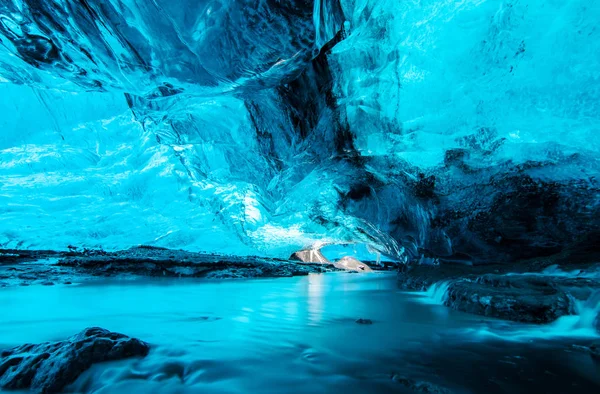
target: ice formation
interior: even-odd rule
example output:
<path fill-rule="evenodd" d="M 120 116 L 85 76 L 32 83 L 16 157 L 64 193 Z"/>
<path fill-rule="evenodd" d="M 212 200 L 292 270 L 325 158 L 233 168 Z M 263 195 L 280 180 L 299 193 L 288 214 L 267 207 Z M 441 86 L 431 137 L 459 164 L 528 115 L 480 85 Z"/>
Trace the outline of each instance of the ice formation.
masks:
<path fill-rule="evenodd" d="M 403 261 L 410 258 L 450 259 L 462 262 L 511 260 L 553 253 L 575 243 L 593 242 L 599 226 L 598 162 L 600 146 L 600 3 L 587 1 L 497 0 L 292 0 L 156 0 L 148 3 L 130 0 L 2 0 L 0 10 L 0 247 L 65 249 L 69 244 L 116 250 L 140 244 L 226 253 L 286 257 L 297 250 L 331 244 L 365 244 L 370 252 Z"/>

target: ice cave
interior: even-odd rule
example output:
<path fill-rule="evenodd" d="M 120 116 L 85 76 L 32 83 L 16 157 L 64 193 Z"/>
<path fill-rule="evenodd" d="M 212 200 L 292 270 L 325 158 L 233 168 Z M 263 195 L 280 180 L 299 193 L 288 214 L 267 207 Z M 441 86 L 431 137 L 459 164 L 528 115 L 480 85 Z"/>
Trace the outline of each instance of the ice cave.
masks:
<path fill-rule="evenodd" d="M 600 387 L 600 0 L 0 0 L 0 392 L 81 393 L 532 393 L 598 393 Z"/>

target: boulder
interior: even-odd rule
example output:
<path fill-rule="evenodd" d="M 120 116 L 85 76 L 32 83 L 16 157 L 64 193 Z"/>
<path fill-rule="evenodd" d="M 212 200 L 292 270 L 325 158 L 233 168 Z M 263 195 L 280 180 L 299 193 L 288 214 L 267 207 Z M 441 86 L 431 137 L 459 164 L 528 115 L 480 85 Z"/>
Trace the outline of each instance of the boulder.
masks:
<path fill-rule="evenodd" d="M 359 272 L 369 272 L 373 271 L 368 265 L 360 261 L 355 258 L 347 256 L 339 260 L 334 263 L 334 266 L 339 269 L 354 271 Z"/>
<path fill-rule="evenodd" d="M 305 262 L 306 263 L 315 263 L 332 264 L 327 258 L 323 256 L 319 249 L 304 249 L 306 250 L 301 250 L 294 253 L 290 256 L 289 260 Z"/>
<path fill-rule="evenodd" d="M 64 341 L 23 345 L 0 352 L 0 387 L 7 389 L 28 389 L 44 393 L 52 393 L 59 392 L 67 385 L 75 381 L 79 375 L 89 368 L 95 363 L 107 361 L 113 361 L 131 357 L 146 356 L 149 351 L 149 345 L 140 340 L 100 328 L 88 328 Z"/>
<path fill-rule="evenodd" d="M 480 278 L 474 281 L 464 280 L 451 283 L 444 304 L 456 310 L 481 315 L 514 321 L 539 324 L 552 322 L 562 316 L 570 314 L 572 308 L 569 296 L 563 291 L 557 288 L 537 286 L 525 277 L 513 277 L 509 282 L 508 277 L 498 277 L 498 285 L 494 285 L 493 281 L 487 281 Z"/>
<path fill-rule="evenodd" d="M 472 267 L 456 265 L 424 266 L 401 266 L 398 275 L 398 284 L 401 289 L 423 291 L 430 289 L 434 284 L 444 282 L 448 285 L 443 300 L 444 305 L 463 312 L 527 323 L 543 324 L 552 322 L 562 316 L 578 313 L 576 309 L 577 303 L 586 300 L 594 305 L 599 304 L 594 291 L 600 287 L 600 279 L 595 276 L 596 266 L 586 266 L 579 270 L 569 271 L 574 266 L 552 267 L 538 267 L 521 263 L 516 263 L 510 266 L 501 266 L 493 265 Z M 539 272 L 509 272 L 523 268 L 537 268 Z"/>

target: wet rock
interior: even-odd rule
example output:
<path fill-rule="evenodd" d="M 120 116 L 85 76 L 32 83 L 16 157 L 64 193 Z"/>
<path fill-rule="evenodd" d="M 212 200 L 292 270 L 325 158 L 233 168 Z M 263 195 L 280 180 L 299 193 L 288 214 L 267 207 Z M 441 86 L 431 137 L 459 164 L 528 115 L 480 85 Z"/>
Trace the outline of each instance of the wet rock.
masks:
<path fill-rule="evenodd" d="M 0 352 L 0 387 L 7 389 L 28 389 L 44 393 L 52 393 L 59 392 L 67 385 L 75 381 L 80 374 L 97 362 L 111 361 L 140 356 L 147 356 L 150 347 L 146 343 L 134 338 L 100 328 L 88 328 L 64 341 L 36 344 L 27 344 Z"/>
<path fill-rule="evenodd" d="M 470 281 L 459 281 L 450 284 L 444 304 L 456 310 L 481 315 L 499 318 L 507 320 L 530 323 L 549 323 L 562 316 L 570 314 L 571 308 L 570 299 L 564 291 L 549 286 L 543 289 L 537 288 L 526 281 L 515 285 L 513 281 L 504 286 L 494 286 L 484 282 Z"/>
<path fill-rule="evenodd" d="M 144 276 L 176 277 L 237 278 L 270 277 L 285 277 L 336 270 L 331 264 L 309 263 L 279 259 L 272 259 L 249 256 L 228 256 L 180 251 L 158 248 L 139 247 L 127 250 L 99 255 L 74 257 L 62 259 L 57 265 L 72 267 L 80 271 L 87 272 L 103 276 L 110 276 L 122 274 L 130 274 Z"/>
<path fill-rule="evenodd" d="M 24 280 L 28 280 L 32 281 L 38 279 L 38 276 L 33 273 L 23 273 L 25 274 L 21 274 L 17 275 L 17 278 Z"/>
<path fill-rule="evenodd" d="M 133 276 L 192 278 L 245 278 L 298 276 L 339 270 L 331 262 L 308 263 L 298 260 L 263 258 L 252 256 L 231 256 L 190 252 L 150 247 L 136 247 L 130 249 L 112 252 L 89 250 L 87 249 L 53 253 L 45 256 L 43 250 L 38 253 L 27 253 L 23 260 L 0 264 L 0 280 L 5 281 L 10 285 L 50 285 L 50 282 L 68 284 L 90 280 L 100 277 Z M 28 262 L 33 255 L 47 260 L 51 256 L 53 261 L 35 262 Z M 0 254 L 7 252 L 0 249 Z"/>
<path fill-rule="evenodd" d="M 373 324 L 373 321 L 369 319 L 366 319 L 360 318 L 355 321 L 358 324 L 369 325 Z"/>
<path fill-rule="evenodd" d="M 464 266 L 454 265 L 409 265 L 407 264 L 400 267 L 398 273 L 398 287 L 404 290 L 415 291 L 426 291 L 432 284 L 445 280 L 449 280 L 467 277 L 470 275 L 475 275 L 481 271 L 477 266 L 472 269 L 468 269 Z"/>
<path fill-rule="evenodd" d="M 9 264 L 19 262 L 24 262 L 33 261 L 55 257 L 60 255 L 61 252 L 49 250 L 32 250 L 10 249 L 0 249 L 0 264 Z"/>
<path fill-rule="evenodd" d="M 589 345 L 572 345 L 574 349 L 588 353 L 595 361 L 600 362 L 600 343 L 593 343 Z"/>
<path fill-rule="evenodd" d="M 550 274 L 534 263 L 526 264 L 520 262 L 510 266 L 503 265 L 477 266 L 446 265 L 434 266 L 405 266 L 398 274 L 398 284 L 401 289 L 423 291 L 429 289 L 432 285 L 443 281 L 449 284 L 444 300 L 444 305 L 464 312 L 526 323 L 549 323 L 562 316 L 574 313 L 573 298 L 585 300 L 593 294 L 594 289 L 600 288 L 600 279 L 591 274 L 596 268 L 586 264 L 583 269 L 574 271 L 581 274 L 572 276 L 561 274 L 561 268 L 554 268 L 555 275 Z M 536 268 L 539 272 L 510 272 Z M 573 266 L 563 267 L 572 270 Z"/>
<path fill-rule="evenodd" d="M 416 393 L 437 394 L 450 394 L 451 391 L 443 387 L 433 384 L 429 382 L 412 379 L 395 373 L 392 377 L 392 380 L 397 383 L 402 385 Z"/>

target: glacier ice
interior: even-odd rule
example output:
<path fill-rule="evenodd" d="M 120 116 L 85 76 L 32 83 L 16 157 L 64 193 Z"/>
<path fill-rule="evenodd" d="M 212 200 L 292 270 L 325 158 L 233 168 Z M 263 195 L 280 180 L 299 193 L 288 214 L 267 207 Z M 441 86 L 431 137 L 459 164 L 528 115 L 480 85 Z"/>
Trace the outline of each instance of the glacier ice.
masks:
<path fill-rule="evenodd" d="M 575 242 L 593 243 L 599 228 L 598 164 L 600 144 L 600 33 L 597 28 L 600 4 L 586 1 L 496 0 L 314 0 L 131 1 L 2 0 L 0 10 L 0 247 L 65 248 L 72 244 L 116 250 L 140 244 L 237 254 L 286 257 L 296 250 L 335 244 L 365 244 L 370 253 L 402 261 L 408 258 L 437 258 L 455 261 L 502 261 L 553 253 Z"/>

